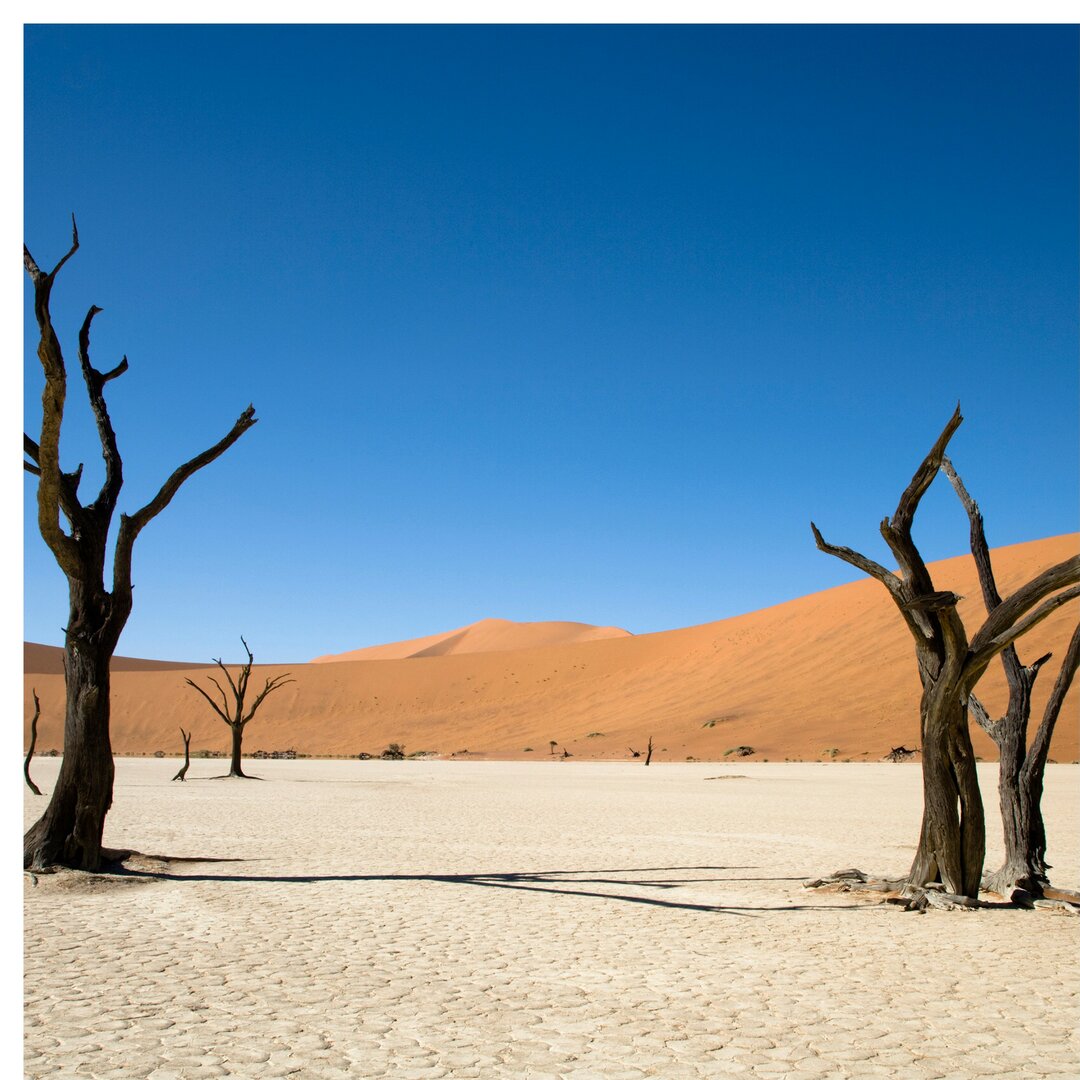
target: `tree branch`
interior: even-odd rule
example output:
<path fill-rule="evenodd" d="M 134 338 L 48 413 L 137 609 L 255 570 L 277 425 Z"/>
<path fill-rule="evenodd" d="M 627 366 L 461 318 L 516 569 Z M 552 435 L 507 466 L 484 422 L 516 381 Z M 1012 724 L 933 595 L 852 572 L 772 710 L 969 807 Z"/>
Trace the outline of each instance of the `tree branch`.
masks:
<path fill-rule="evenodd" d="M 1060 670 L 1045 707 L 1043 719 L 1033 739 L 1024 767 L 1026 771 L 1042 768 L 1047 760 L 1052 734 L 1065 699 L 1080 664 L 1080 622 L 1074 630 Z"/>
<path fill-rule="evenodd" d="M 270 679 L 266 679 L 266 685 L 253 702 L 247 714 L 242 721 L 242 725 L 245 725 L 254 715 L 256 711 L 266 697 L 275 690 L 288 683 L 296 682 L 296 680 L 286 677 L 292 673 L 288 672 Z"/>
<path fill-rule="evenodd" d="M 126 358 L 105 377 L 91 365 L 89 354 L 90 327 L 95 316 L 104 309 L 93 305 L 89 310 L 80 329 L 78 355 L 91 407 L 95 418 L 106 471 L 105 480 L 95 503 L 101 513 L 111 518 L 123 483 L 122 462 L 117 445 L 115 434 L 102 391 L 105 383 L 123 373 L 127 368 Z"/>
<path fill-rule="evenodd" d="M 241 712 L 244 699 L 246 695 L 248 682 L 250 677 L 253 661 L 253 655 L 243 635 L 241 635 L 241 640 L 248 658 L 246 664 L 242 666 L 238 679 L 239 687 L 239 692 L 237 693 L 238 707 L 238 719 Z"/>
<path fill-rule="evenodd" d="M 227 715 L 229 707 L 228 698 L 221 684 L 212 676 L 207 676 L 210 682 L 212 682 L 218 690 L 222 698 L 223 706 L 223 712 Z"/>
<path fill-rule="evenodd" d="M 998 629 L 996 633 L 986 633 L 991 624 L 992 616 L 972 640 L 970 651 L 964 665 L 963 681 L 968 694 L 982 675 L 990 660 L 1002 650 L 1046 618 L 1064 604 L 1080 597 L 1080 584 L 1076 584 L 1052 596 L 1034 611 L 1028 610 L 1043 597 L 1037 597 L 1021 611 L 1030 611 L 1025 615 L 1019 614 L 1016 622 Z M 1006 607 L 1014 597 L 995 610 L 995 615 Z"/>
<path fill-rule="evenodd" d="M 987 710 L 980 700 L 973 693 L 968 697 L 969 715 L 997 744 L 998 738 L 995 734 L 998 722 L 991 720 Z"/>
<path fill-rule="evenodd" d="M 256 421 L 253 405 L 249 405 L 239 417 L 228 434 L 212 447 L 177 468 L 165 482 L 154 498 L 132 516 L 122 514 L 114 557 L 114 597 L 121 597 L 130 606 L 132 548 L 135 540 L 143 528 L 167 506 L 181 486 L 189 477 L 221 455 L 239 439 Z"/>
<path fill-rule="evenodd" d="M 986 646 L 1000 638 L 1029 611 L 1048 596 L 1058 590 L 1080 584 L 1080 555 L 1075 555 L 1049 568 L 1015 592 L 991 611 L 983 625 L 971 640 L 971 652 L 976 655 Z M 1001 645 L 994 649 L 995 653 L 1005 646 Z M 1017 635 L 1012 635 L 1008 640 L 1014 640 Z"/>
<path fill-rule="evenodd" d="M 212 698 L 204 689 L 189 678 L 185 678 L 185 682 L 193 688 L 207 700 L 211 707 L 221 718 L 227 725 L 233 723 Z"/>
<path fill-rule="evenodd" d="M 42 428 L 34 462 L 39 480 L 37 496 L 39 531 L 68 579 L 79 577 L 78 547 L 74 539 L 62 530 L 59 518 L 61 510 L 71 519 L 79 513 L 74 493 L 65 485 L 59 459 L 59 442 L 66 395 L 66 371 L 62 351 L 52 323 L 49 304 L 53 283 L 58 272 L 79 247 L 77 230 L 73 216 L 73 236 L 71 248 L 50 274 L 43 273 L 24 244 L 24 266 L 33 283 L 35 315 L 40 334 L 37 352 L 46 379 L 42 394 Z"/>
<path fill-rule="evenodd" d="M 880 527 L 881 534 L 897 559 L 903 578 L 910 583 L 912 595 L 933 592 L 933 584 L 924 562 L 911 536 L 911 528 L 919 503 L 940 469 L 945 450 L 951 438 L 963 420 L 959 404 L 935 443 L 914 474 L 910 483 L 902 494 L 893 518 L 883 520 Z"/>

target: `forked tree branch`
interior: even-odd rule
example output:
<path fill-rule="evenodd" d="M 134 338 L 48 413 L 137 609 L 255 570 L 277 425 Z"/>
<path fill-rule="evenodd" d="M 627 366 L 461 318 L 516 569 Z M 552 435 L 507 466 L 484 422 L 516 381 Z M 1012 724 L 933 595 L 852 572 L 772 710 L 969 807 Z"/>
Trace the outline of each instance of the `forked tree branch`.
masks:
<path fill-rule="evenodd" d="M 1064 604 L 1080 597 L 1080 557 L 1075 557 L 1052 568 L 1020 590 L 999 606 L 972 640 L 968 657 L 964 664 L 963 683 L 969 694 L 989 663 L 1000 651 L 1018 639 Z M 1063 582 L 1049 588 L 1045 588 L 1045 581 L 1058 570 L 1064 575 L 1063 567 L 1072 572 Z M 997 616 L 1008 608 L 1017 621 L 1010 624 Z M 1055 589 L 1063 589 L 1047 599 L 1032 612 L 1031 608 Z M 1022 604 L 1012 605 L 1018 597 L 1027 602 Z M 1043 583 L 1041 592 L 1032 588 L 1041 582 Z"/>
<path fill-rule="evenodd" d="M 1024 767 L 1025 771 L 1040 769 L 1045 765 L 1053 732 L 1066 696 L 1070 688 L 1080 663 L 1080 622 L 1073 633 L 1059 672 L 1045 707 L 1043 719 L 1033 739 Z"/>
<path fill-rule="evenodd" d="M 265 687 L 257 696 L 253 702 L 247 714 L 242 721 L 242 726 L 252 719 L 256 711 L 266 697 L 275 690 L 288 683 L 296 682 L 296 680 L 286 677 L 291 674 L 287 672 L 268 680 L 267 678 Z"/>
<path fill-rule="evenodd" d="M 228 716 L 206 691 L 199 685 L 189 678 L 185 678 L 185 682 L 193 688 L 207 700 L 211 707 L 219 716 L 224 722 L 231 725 L 232 721 Z"/>
<path fill-rule="evenodd" d="M 935 628 L 928 609 L 911 602 L 920 597 L 927 597 L 934 593 L 932 580 L 910 534 L 911 525 L 919 503 L 938 471 L 948 442 L 962 421 L 959 404 L 953 415 L 916 471 L 902 495 L 892 519 L 885 518 L 880 525 L 881 533 L 897 560 L 901 573 L 897 574 L 852 549 L 827 543 L 813 521 L 811 525 L 817 547 L 822 551 L 845 561 L 880 581 L 887 587 L 920 650 L 935 637 Z M 962 634 L 962 625 L 951 628 Z"/>

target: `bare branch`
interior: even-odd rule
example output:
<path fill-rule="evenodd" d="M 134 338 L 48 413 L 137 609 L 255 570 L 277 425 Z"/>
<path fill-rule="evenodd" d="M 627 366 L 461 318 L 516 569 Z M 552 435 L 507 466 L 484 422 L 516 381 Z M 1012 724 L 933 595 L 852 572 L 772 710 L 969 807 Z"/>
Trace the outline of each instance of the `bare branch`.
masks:
<path fill-rule="evenodd" d="M 1043 719 L 1033 739 L 1025 765 L 1025 771 L 1040 769 L 1045 765 L 1053 732 L 1066 696 L 1080 664 L 1080 622 L 1073 633 L 1059 672 L 1045 707 Z"/>
<path fill-rule="evenodd" d="M 31 722 L 31 735 L 29 749 L 24 762 L 24 776 L 26 783 L 34 794 L 40 796 L 42 793 L 32 779 L 30 773 L 30 765 L 35 751 L 37 735 L 37 725 L 40 714 L 40 702 L 36 692 L 36 688 L 32 688 L 32 695 L 34 703 L 34 712 Z"/>
<path fill-rule="evenodd" d="M 227 668 L 224 664 L 221 658 L 213 658 L 215 663 L 221 670 L 224 674 L 234 695 L 239 698 L 241 696 L 236 684 Z"/>
<path fill-rule="evenodd" d="M 288 683 L 296 682 L 296 680 L 286 677 L 292 673 L 290 671 L 279 676 L 266 680 L 266 685 L 253 702 L 247 714 L 241 723 L 245 725 L 253 717 L 256 711 L 266 697 L 275 690 Z"/>
<path fill-rule="evenodd" d="M 929 452 L 914 474 L 910 483 L 901 496 L 897 509 L 892 518 L 883 520 L 879 530 L 897 560 L 904 579 L 909 581 L 914 593 L 928 593 L 934 591 L 933 583 L 923 560 L 911 536 L 911 528 L 919 503 L 940 469 L 945 450 L 951 438 L 963 420 L 959 405 Z"/>
<path fill-rule="evenodd" d="M 76 221 L 74 213 L 72 213 L 72 245 L 68 252 L 58 263 L 54 268 L 49 276 L 53 279 L 63 266 L 75 253 L 79 248 L 79 239 Z"/>
<path fill-rule="evenodd" d="M 193 688 L 207 700 L 211 707 L 221 718 L 226 724 L 231 724 L 232 722 L 227 715 L 204 689 L 189 678 L 185 678 L 185 682 Z"/>
<path fill-rule="evenodd" d="M 995 734 L 997 723 L 991 719 L 984 705 L 973 693 L 968 699 L 969 715 L 981 728 L 997 742 Z"/>
<path fill-rule="evenodd" d="M 985 634 L 990 619 L 972 641 L 970 653 L 964 665 L 963 681 L 968 691 L 978 681 L 990 660 L 1004 648 L 1022 636 L 1064 604 L 1080 597 L 1080 585 L 1073 586 L 1050 597 L 1039 607 L 993 636 Z M 1005 609 L 1003 604 L 997 611 Z"/>
<path fill-rule="evenodd" d="M 37 495 L 39 531 L 68 579 L 79 574 L 78 548 L 75 540 L 64 532 L 60 525 L 61 509 L 71 520 L 78 513 L 76 500 L 72 503 L 74 493 L 65 485 L 59 459 L 59 442 L 66 395 L 66 371 L 62 351 L 51 321 L 49 306 L 51 290 L 57 272 L 78 248 L 78 237 L 73 218 L 73 242 L 70 250 L 50 274 L 43 274 L 24 244 L 24 265 L 33 283 L 35 315 L 40 334 L 37 352 L 46 379 L 42 394 L 42 423 L 40 439 L 32 456 L 39 480 Z"/>
<path fill-rule="evenodd" d="M 108 372 L 101 375 L 101 381 L 103 385 L 125 373 L 128 369 L 128 357 L 125 355 L 117 366 Z"/>
<path fill-rule="evenodd" d="M 1047 569 L 994 608 L 980 629 L 971 639 L 972 654 L 977 654 L 985 647 L 1001 638 L 1023 615 L 1053 592 L 1080 583 L 1080 555 L 1075 555 Z M 1006 646 L 998 644 L 990 655 Z M 1020 635 L 1012 634 L 1009 641 Z"/>
<path fill-rule="evenodd" d="M 130 607 L 131 571 L 131 555 L 134 542 L 143 528 L 167 506 L 184 482 L 197 471 L 213 461 L 235 443 L 256 421 L 253 405 L 249 405 L 239 417 L 227 435 L 207 450 L 177 468 L 165 482 L 154 498 L 133 515 L 122 514 L 114 558 L 114 596 L 125 596 Z"/>
<path fill-rule="evenodd" d="M 958 403 L 952 416 L 928 454 L 913 476 L 912 480 L 901 496 L 897 509 L 892 518 L 891 524 L 894 529 L 909 533 L 920 500 L 930 486 L 940 469 L 947 445 L 963 420 Z"/>
<path fill-rule="evenodd" d="M 867 557 L 849 548 L 831 544 L 826 541 L 812 520 L 811 527 L 818 549 L 852 565 L 880 581 L 896 596 L 896 590 L 899 584 L 899 580 L 895 574 Z"/>
<path fill-rule="evenodd" d="M 224 689 L 214 676 L 207 676 L 208 680 L 215 685 L 221 696 L 223 704 L 223 711 L 226 715 L 229 710 L 228 699 Z M 226 674 L 228 677 L 228 673 L 226 670 Z M 231 724 L 232 720 L 229 721 Z"/>
<path fill-rule="evenodd" d="M 95 316 L 103 310 L 94 304 L 89 310 L 80 329 L 78 355 L 92 411 L 94 415 L 106 470 L 105 480 L 95 503 L 99 508 L 99 512 L 111 517 L 123 483 L 122 463 L 115 436 L 102 390 L 108 379 L 92 366 L 89 357 L 89 341 L 91 324 Z M 127 368 L 126 360 L 108 376 L 114 378 Z"/>
<path fill-rule="evenodd" d="M 240 673 L 238 677 L 239 689 L 237 693 L 238 707 L 238 717 L 242 710 L 242 705 L 247 691 L 247 687 L 251 672 L 253 661 L 253 655 L 243 635 L 241 635 L 241 640 L 248 658 L 247 663 L 242 666 Z"/>

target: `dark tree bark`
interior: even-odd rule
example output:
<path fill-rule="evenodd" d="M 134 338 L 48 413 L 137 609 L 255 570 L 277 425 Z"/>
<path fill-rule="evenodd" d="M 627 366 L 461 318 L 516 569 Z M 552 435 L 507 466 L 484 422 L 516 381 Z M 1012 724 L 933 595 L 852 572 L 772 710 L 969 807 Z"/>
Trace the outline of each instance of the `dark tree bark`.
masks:
<path fill-rule="evenodd" d="M 1059 606 L 1080 595 L 1080 557 L 1074 557 L 1042 573 L 997 607 L 970 641 L 956 608 L 958 596 L 937 590 L 910 533 L 918 504 L 940 469 L 948 443 L 962 421 L 959 406 L 904 491 L 894 515 L 882 521 L 880 531 L 899 565 L 895 573 L 853 550 L 828 544 L 814 523 L 810 523 L 818 548 L 859 568 L 885 585 L 913 637 L 922 688 L 920 707 L 924 809 L 919 845 L 907 880 L 912 887 L 938 881 L 951 893 L 972 898 L 978 897 L 985 852 L 985 820 L 967 719 L 968 701 L 973 688 L 992 659 Z"/>
<path fill-rule="evenodd" d="M 970 715 L 995 742 L 999 750 L 999 796 L 1005 851 L 1002 867 L 984 879 L 983 886 L 1008 898 L 1017 888 L 1038 898 L 1049 884 L 1045 854 L 1045 831 L 1041 810 L 1043 779 L 1050 741 L 1065 696 L 1080 661 L 1080 626 L 1076 627 L 1054 689 L 1045 708 L 1042 722 L 1029 752 L 1028 739 L 1032 690 L 1041 668 L 1051 659 L 1051 653 L 1040 657 L 1028 666 L 1022 665 L 1014 645 L 1009 645 L 999 653 L 1009 691 L 1005 715 L 993 722 L 982 704 L 973 694 L 970 700 Z M 968 492 L 950 460 L 946 456 L 942 466 L 968 515 L 970 526 L 970 546 L 977 567 L 984 604 L 989 615 L 1003 603 L 996 583 L 982 513 Z"/>
<path fill-rule="evenodd" d="M 131 550 L 142 529 L 165 508 L 188 477 L 225 452 L 255 421 L 253 406 L 248 407 L 221 441 L 176 469 L 149 503 L 130 516 L 122 512 L 113 554 L 111 589 L 104 584 L 109 532 L 123 482 L 123 466 L 104 396 L 104 386 L 127 371 L 127 357 L 105 374 L 92 367 L 89 355 L 90 326 L 101 309 L 91 306 L 79 332 L 78 356 L 105 463 L 105 481 L 94 500 L 84 505 L 77 494 L 83 466 L 65 474 L 58 456 L 67 385 L 65 361 L 51 320 L 50 296 L 58 272 L 78 249 L 79 241 L 73 218 L 72 247 L 51 272 L 43 273 L 24 246 L 24 265 L 33 285 L 35 314 L 40 334 L 37 352 L 45 376 L 40 440 L 24 435 L 25 470 L 38 478 L 38 529 L 68 581 L 69 607 L 64 656 L 66 692 L 64 756 L 53 795 L 44 815 L 24 836 L 24 866 L 38 870 L 59 864 L 94 872 L 103 860 L 101 841 L 106 814 L 111 804 L 114 768 L 109 734 L 110 706 L 110 661 L 132 607 Z M 61 523 L 61 514 L 69 524 L 66 532 Z"/>
<path fill-rule="evenodd" d="M 653 739 L 651 735 L 648 742 L 646 759 L 644 763 L 647 767 L 650 763 L 654 748 Z"/>
<path fill-rule="evenodd" d="M 191 732 L 185 733 L 182 727 L 180 729 L 184 744 L 184 763 L 171 780 L 184 782 L 190 763 L 190 746 Z"/>
<path fill-rule="evenodd" d="M 32 693 L 34 704 L 34 713 L 31 720 L 31 735 L 28 753 L 24 762 L 24 775 L 26 784 L 34 794 L 39 796 L 43 794 L 30 777 L 30 765 L 35 751 L 37 734 L 37 724 L 40 714 L 40 702 L 36 693 L 36 688 L 32 688 Z"/>
<path fill-rule="evenodd" d="M 220 706 L 204 689 L 189 678 L 184 680 L 204 697 L 214 711 L 231 729 L 231 759 L 229 776 L 248 778 L 242 768 L 242 742 L 244 729 L 268 695 L 287 683 L 296 681 L 287 677 L 291 673 L 285 673 L 265 681 L 265 686 L 258 694 L 246 712 L 244 707 L 253 661 L 253 655 L 242 635 L 241 638 L 248 660 L 241 668 L 235 681 L 220 658 L 214 659 L 214 663 L 222 670 L 229 685 L 232 701 L 215 677 L 208 676 L 210 682 L 214 684 L 221 698 Z"/>

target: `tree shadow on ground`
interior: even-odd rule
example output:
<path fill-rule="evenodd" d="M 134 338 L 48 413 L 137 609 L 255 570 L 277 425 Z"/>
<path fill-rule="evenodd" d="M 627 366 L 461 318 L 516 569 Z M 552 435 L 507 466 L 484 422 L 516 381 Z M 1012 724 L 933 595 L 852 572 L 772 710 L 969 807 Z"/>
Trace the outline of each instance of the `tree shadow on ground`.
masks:
<path fill-rule="evenodd" d="M 313 885 L 329 883 L 397 883 L 408 882 L 467 886 L 542 893 L 623 902 L 677 910 L 750 916 L 765 912 L 863 910 L 871 906 L 864 903 L 823 904 L 796 904 L 792 902 L 770 905 L 708 904 L 644 894 L 603 890 L 603 886 L 662 891 L 698 884 L 736 884 L 742 882 L 769 882 L 786 883 L 802 881 L 802 877 L 734 876 L 695 877 L 644 877 L 640 875 L 752 870 L 756 867 L 693 866 L 685 867 L 614 868 L 605 870 L 566 870 L 454 874 L 319 874 L 314 875 L 179 873 L 170 871 L 167 866 L 180 863 L 240 862 L 245 860 L 182 858 L 132 853 L 128 859 L 109 868 L 110 875 L 147 881 L 171 881 L 179 883 L 215 882 L 221 884 L 280 884 Z"/>

